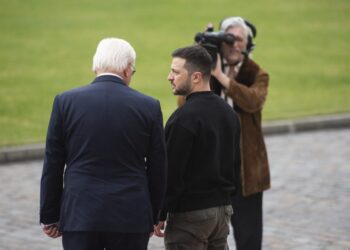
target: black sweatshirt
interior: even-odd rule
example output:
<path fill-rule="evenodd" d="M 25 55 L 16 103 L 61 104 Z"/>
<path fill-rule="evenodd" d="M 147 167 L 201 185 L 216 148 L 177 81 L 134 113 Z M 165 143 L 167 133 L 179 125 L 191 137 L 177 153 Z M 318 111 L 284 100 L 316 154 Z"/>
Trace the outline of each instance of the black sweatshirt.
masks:
<path fill-rule="evenodd" d="M 168 178 L 167 191 L 165 199 L 164 208 L 159 219 L 164 221 L 166 217 L 166 212 L 182 212 L 227 205 L 231 204 L 231 196 L 234 194 L 237 181 L 236 173 L 239 167 L 240 156 L 239 145 L 240 128 L 238 119 L 232 108 L 223 100 L 212 92 L 196 92 L 189 95 L 186 99 L 186 103 L 172 114 L 166 125 L 165 130 L 168 158 Z"/>

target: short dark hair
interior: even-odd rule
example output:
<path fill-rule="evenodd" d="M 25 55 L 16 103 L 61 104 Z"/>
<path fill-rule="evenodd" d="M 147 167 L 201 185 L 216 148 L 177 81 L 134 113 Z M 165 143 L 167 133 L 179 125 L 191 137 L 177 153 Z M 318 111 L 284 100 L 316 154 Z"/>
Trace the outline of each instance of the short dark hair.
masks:
<path fill-rule="evenodd" d="M 186 60 L 185 67 L 190 73 L 197 71 L 202 73 L 204 81 L 205 80 L 209 80 L 211 75 L 211 68 L 212 60 L 210 55 L 204 48 L 199 45 L 193 45 L 191 46 L 184 47 L 176 50 L 172 53 L 172 58 L 176 57 L 181 58 Z"/>

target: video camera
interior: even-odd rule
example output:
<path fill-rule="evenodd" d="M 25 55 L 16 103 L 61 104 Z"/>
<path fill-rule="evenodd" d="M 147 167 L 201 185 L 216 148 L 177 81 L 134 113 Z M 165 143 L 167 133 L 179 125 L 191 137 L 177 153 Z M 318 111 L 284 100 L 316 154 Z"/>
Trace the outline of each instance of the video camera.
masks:
<path fill-rule="evenodd" d="M 223 42 L 229 44 L 229 45 L 233 45 L 235 41 L 235 37 L 231 34 L 222 31 L 216 32 L 214 32 L 212 27 L 208 27 L 206 31 L 204 32 L 198 32 L 195 36 L 194 40 L 200 45 L 206 49 L 210 55 L 212 59 L 212 68 L 215 68 L 217 60 L 217 56 L 218 52 L 221 56 L 221 46 Z"/>

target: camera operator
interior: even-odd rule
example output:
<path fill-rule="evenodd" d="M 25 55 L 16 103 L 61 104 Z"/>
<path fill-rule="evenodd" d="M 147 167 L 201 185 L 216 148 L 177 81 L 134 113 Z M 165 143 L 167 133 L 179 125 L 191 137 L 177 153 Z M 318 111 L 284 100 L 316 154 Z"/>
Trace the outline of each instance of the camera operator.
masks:
<path fill-rule="evenodd" d="M 254 46 L 252 40 L 256 33 L 255 26 L 240 17 L 230 17 L 223 20 L 220 24 L 219 30 L 231 34 L 235 36 L 235 42 L 231 45 L 223 42 L 221 46 L 221 51 L 222 58 L 218 57 L 216 67 L 212 71 L 212 86 L 220 86 L 219 91 L 214 91 L 230 104 L 239 116 L 241 124 L 241 166 L 239 170 L 240 182 L 240 188 L 233 199 L 233 203 L 234 213 L 231 220 L 234 231 L 234 236 L 238 250 L 245 249 L 253 250 L 262 248 L 263 215 L 262 200 L 264 191 L 270 188 L 270 179 L 268 159 L 261 126 L 261 113 L 267 96 L 269 77 L 267 73 L 263 70 L 249 56 Z"/>

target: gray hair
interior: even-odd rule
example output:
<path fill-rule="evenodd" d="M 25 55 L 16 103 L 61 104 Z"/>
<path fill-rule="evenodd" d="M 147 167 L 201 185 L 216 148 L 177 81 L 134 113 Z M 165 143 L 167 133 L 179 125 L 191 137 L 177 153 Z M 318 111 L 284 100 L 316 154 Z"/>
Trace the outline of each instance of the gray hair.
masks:
<path fill-rule="evenodd" d="M 242 27 L 243 29 L 246 40 L 247 42 L 248 40 L 248 36 L 253 37 L 253 34 L 251 30 L 246 24 L 243 18 L 239 17 L 229 17 L 225 19 L 220 23 L 220 28 L 219 26 L 220 31 L 224 31 L 225 32 L 230 28 L 238 26 L 238 27 Z"/>
<path fill-rule="evenodd" d="M 106 71 L 109 70 L 120 72 L 126 69 L 130 63 L 134 64 L 136 57 L 136 53 L 133 47 L 126 41 L 122 39 L 114 38 L 106 38 L 101 40 L 98 45 L 95 54 L 93 58 L 93 64 L 92 69 L 95 73 L 97 69 L 98 70 Z"/>

